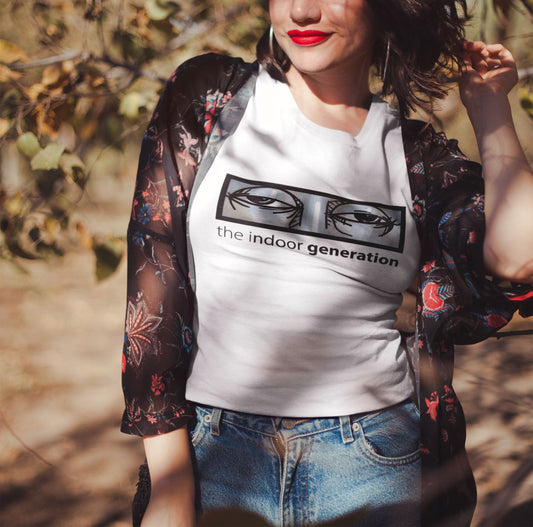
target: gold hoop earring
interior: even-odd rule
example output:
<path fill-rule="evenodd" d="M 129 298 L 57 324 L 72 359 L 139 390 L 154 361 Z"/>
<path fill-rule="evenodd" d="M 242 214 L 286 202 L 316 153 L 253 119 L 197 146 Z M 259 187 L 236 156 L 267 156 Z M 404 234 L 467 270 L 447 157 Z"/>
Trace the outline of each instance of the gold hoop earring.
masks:
<path fill-rule="evenodd" d="M 387 41 L 387 45 L 385 58 L 382 77 L 382 81 L 383 85 L 385 85 L 387 73 L 388 71 L 390 52 L 390 37 Z"/>
<path fill-rule="evenodd" d="M 274 26 L 270 25 L 269 32 L 269 49 L 271 57 L 275 58 L 274 57 L 274 32 L 273 27 Z"/>

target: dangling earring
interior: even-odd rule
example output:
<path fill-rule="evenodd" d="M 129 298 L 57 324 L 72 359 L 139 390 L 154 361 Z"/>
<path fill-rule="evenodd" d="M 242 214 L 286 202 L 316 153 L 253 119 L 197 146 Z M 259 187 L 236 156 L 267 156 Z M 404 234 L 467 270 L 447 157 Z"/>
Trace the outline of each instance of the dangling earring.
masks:
<path fill-rule="evenodd" d="M 387 72 L 389 64 L 390 48 L 390 38 L 388 38 L 384 65 L 383 69 L 382 80 L 383 85 L 385 85 Z"/>
<path fill-rule="evenodd" d="M 274 58 L 274 32 L 273 27 L 274 26 L 270 25 L 269 34 L 269 49 L 271 57 Z"/>

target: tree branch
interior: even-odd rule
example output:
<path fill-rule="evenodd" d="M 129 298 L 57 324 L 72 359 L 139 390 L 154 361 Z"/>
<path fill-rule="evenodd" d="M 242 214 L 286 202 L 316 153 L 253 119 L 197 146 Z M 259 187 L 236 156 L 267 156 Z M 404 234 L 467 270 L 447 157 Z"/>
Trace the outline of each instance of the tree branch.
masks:
<path fill-rule="evenodd" d="M 500 331 L 493 335 L 490 336 L 493 338 L 499 339 L 502 338 L 516 336 L 529 335 L 533 335 L 533 329 L 529 330 L 525 330 L 507 331 Z"/>
<path fill-rule="evenodd" d="M 220 24 L 228 25 L 228 19 L 233 19 L 238 17 L 242 13 L 248 10 L 247 4 L 243 3 L 234 7 L 215 16 L 211 20 L 206 20 L 191 26 L 169 42 L 167 48 L 169 50 L 175 50 L 181 48 L 191 41 L 207 33 Z"/>
<path fill-rule="evenodd" d="M 57 55 L 29 62 L 17 62 L 7 66 L 14 71 L 22 71 L 34 68 L 44 67 L 70 60 L 79 59 L 83 62 L 88 62 L 92 61 L 109 65 L 109 66 L 122 68 L 132 72 L 136 78 L 140 77 L 144 77 L 164 84 L 167 80 L 149 71 L 144 70 L 137 65 L 133 63 L 119 61 L 112 58 L 108 55 L 98 56 L 92 55 L 88 53 L 75 50 L 67 50 L 63 53 Z"/>
<path fill-rule="evenodd" d="M 89 58 L 89 54 L 80 51 L 68 49 L 63 53 L 58 55 L 44 58 L 29 62 L 16 62 L 7 66 L 14 71 L 22 71 L 34 68 L 47 66 L 78 58 L 85 60 Z"/>

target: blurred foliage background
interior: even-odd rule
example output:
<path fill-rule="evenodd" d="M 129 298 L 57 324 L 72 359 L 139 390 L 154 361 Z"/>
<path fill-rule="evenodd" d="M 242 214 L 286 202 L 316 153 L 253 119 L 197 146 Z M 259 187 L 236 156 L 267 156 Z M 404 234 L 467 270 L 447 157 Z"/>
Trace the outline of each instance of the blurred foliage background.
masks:
<path fill-rule="evenodd" d="M 109 234 L 90 232 L 86 224 L 77 217 L 76 211 L 92 176 L 97 159 L 110 149 L 125 153 L 130 145 L 139 146 L 141 135 L 166 79 L 179 63 L 192 56 L 210 51 L 234 54 L 253 61 L 255 44 L 268 25 L 266 3 L 248 1 L 100 0 L 14 0 L 2 4 L 0 11 L 0 167 L 0 258 L 10 261 L 14 269 L 24 272 L 24 259 L 55 258 L 79 243 L 92 250 L 96 259 L 96 275 L 98 280 L 106 279 L 117 267 L 124 251 L 124 239 Z M 106 166 L 107 178 L 117 173 L 116 167 Z"/>
<path fill-rule="evenodd" d="M 10 262 L 13 269 L 24 273 L 24 260 L 57 257 L 79 244 L 93 251 L 96 262 L 96 276 L 99 281 L 111 275 L 121 262 L 125 243 L 121 236 L 91 231 L 76 212 L 101 157 L 110 150 L 130 155 L 136 148 L 165 80 L 177 65 L 189 57 L 208 51 L 227 53 L 253 60 L 255 43 L 268 26 L 267 2 L 226 0 L 7 0 L 0 8 L 0 258 Z M 521 81 L 517 98 L 522 107 L 521 127 L 530 126 L 532 122 L 523 116 L 533 117 L 533 0 L 479 0 L 471 2 L 473 19 L 467 36 L 490 41 L 502 41 L 514 52 L 520 67 Z M 457 100 L 452 100 L 441 113 L 431 117 L 438 122 L 441 117 L 449 122 L 451 127 L 465 127 Z M 112 166 L 106 166 L 106 177 L 112 178 L 118 171 Z"/>
<path fill-rule="evenodd" d="M 117 432 L 121 408 L 119 351 L 121 347 L 125 280 L 123 260 L 125 231 L 141 137 L 165 80 L 180 62 L 208 50 L 254 59 L 255 43 L 268 26 L 267 1 L 240 0 L 0 0 L 0 283 L 2 287 L 0 342 L 0 524 L 15 527 L 130 526 L 127 510 L 136 480 L 136 466 L 143 456 L 141 443 Z M 483 527 L 530 526 L 533 508 L 531 337 L 523 336 L 489 341 L 457 353 L 456 383 L 469 419 L 469 450 L 478 483 L 480 504 L 474 524 Z M 529 159 L 533 162 L 533 0 L 470 0 L 473 15 L 467 37 L 506 44 L 517 58 L 521 80 L 511 97 L 518 133 Z M 473 159 L 478 156 L 471 128 L 452 81 L 450 95 L 436 106 L 433 115 L 420 114 L 459 140 L 462 147 Z M 529 319 L 513 329 L 529 329 Z M 92 272 L 101 283 L 95 288 Z"/>

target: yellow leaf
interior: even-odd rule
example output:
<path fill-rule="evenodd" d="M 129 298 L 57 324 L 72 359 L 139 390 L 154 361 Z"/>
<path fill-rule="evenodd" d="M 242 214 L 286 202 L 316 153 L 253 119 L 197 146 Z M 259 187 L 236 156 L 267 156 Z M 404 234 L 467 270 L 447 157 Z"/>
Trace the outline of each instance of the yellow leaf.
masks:
<path fill-rule="evenodd" d="M 36 83 L 26 90 L 26 93 L 30 101 L 36 101 L 41 94 L 46 91 L 46 89 L 44 85 L 40 83 Z"/>
<path fill-rule="evenodd" d="M 61 81 L 62 77 L 64 77 L 64 73 L 62 68 L 59 64 L 55 64 L 46 67 L 43 71 L 42 76 L 41 83 L 45 86 L 49 86 L 54 85 Z"/>
<path fill-rule="evenodd" d="M 20 191 L 5 201 L 4 207 L 7 212 L 9 216 L 16 217 L 23 217 L 27 212 L 29 207 L 26 199 Z"/>
<path fill-rule="evenodd" d="M 22 73 L 17 72 L 13 71 L 8 67 L 2 64 L 0 64 L 0 82 L 7 82 L 11 80 L 16 80 L 23 76 Z"/>
<path fill-rule="evenodd" d="M 43 226 L 46 233 L 53 238 L 57 235 L 61 228 L 61 225 L 59 221 L 55 218 L 51 217 L 47 217 L 44 221 L 44 225 Z"/>
<path fill-rule="evenodd" d="M 7 41 L 0 39 L 0 62 L 6 64 L 10 64 L 19 61 L 27 61 L 28 58 L 25 52 L 17 46 Z"/>
<path fill-rule="evenodd" d="M 2 137 L 7 133 L 11 126 L 10 122 L 7 120 L 0 118 L 0 137 Z"/>
<path fill-rule="evenodd" d="M 96 77 L 92 77 L 90 81 L 90 84 L 91 88 L 97 88 L 102 86 L 105 84 L 105 80 L 104 77 L 100 76 Z"/>
<path fill-rule="evenodd" d="M 93 237 L 88 230 L 85 224 L 81 221 L 77 221 L 75 225 L 75 229 L 79 237 L 82 246 L 88 249 L 92 250 L 93 244 Z"/>

